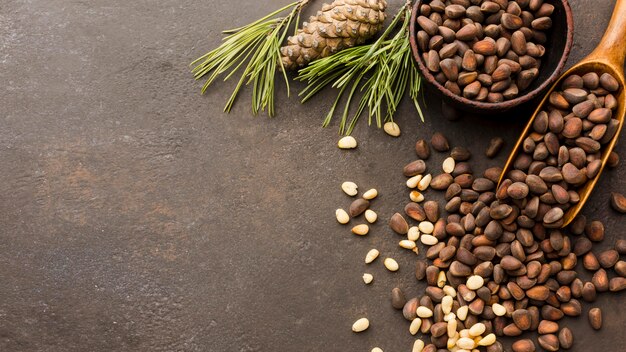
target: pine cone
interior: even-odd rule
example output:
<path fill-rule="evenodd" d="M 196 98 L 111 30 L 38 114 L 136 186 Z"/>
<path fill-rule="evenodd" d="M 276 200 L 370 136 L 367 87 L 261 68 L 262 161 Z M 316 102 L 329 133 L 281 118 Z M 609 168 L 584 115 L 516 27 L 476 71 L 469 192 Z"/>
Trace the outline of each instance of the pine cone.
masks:
<path fill-rule="evenodd" d="M 310 62 L 320 58 L 326 57 L 346 48 L 361 44 L 372 37 L 382 28 L 385 17 L 386 0 L 336 0 L 329 4 L 324 4 L 315 16 L 311 16 L 308 22 L 303 22 L 303 28 L 298 30 L 296 35 L 289 37 L 286 45 L 281 48 L 282 62 L 286 69 L 295 69 L 306 65 Z"/>

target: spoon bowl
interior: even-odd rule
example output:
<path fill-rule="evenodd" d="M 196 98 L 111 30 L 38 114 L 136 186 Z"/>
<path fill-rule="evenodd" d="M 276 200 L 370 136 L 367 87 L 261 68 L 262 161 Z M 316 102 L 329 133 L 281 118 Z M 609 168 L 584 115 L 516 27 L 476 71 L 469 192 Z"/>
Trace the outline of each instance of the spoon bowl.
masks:
<path fill-rule="evenodd" d="M 537 116 L 548 104 L 550 93 L 559 88 L 564 79 L 574 74 L 581 76 L 590 72 L 595 72 L 599 75 L 609 73 L 619 82 L 620 90 L 614 94 L 619 104 L 613 114 L 613 118 L 619 121 L 618 129 L 611 141 L 603 146 L 600 170 L 597 175 L 576 190 L 580 197 L 579 202 L 567 210 L 564 216 L 563 227 L 567 226 L 578 214 L 588 199 L 598 180 L 619 137 L 626 113 L 626 85 L 623 67 L 626 56 L 626 0 L 618 0 L 608 27 L 599 45 L 591 54 L 568 70 L 552 85 L 530 119 L 513 150 L 509 156 L 499 180 L 498 187 L 513 166 L 514 162 L 522 147 L 523 141 L 532 131 L 532 125 Z"/>

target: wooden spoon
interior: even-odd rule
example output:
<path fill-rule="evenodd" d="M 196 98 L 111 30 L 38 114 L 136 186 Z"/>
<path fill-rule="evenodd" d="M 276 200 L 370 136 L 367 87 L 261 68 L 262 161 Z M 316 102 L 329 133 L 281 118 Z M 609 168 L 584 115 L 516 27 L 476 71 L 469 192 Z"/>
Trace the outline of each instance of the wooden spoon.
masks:
<path fill-rule="evenodd" d="M 585 204 L 598 180 L 616 143 L 623 125 L 626 112 L 626 87 L 623 67 L 626 56 L 626 0 L 617 0 L 610 23 L 600 43 L 592 53 L 564 73 L 549 90 L 534 113 L 516 144 L 506 163 L 499 180 L 498 187 L 511 168 L 525 138 L 532 130 L 532 125 L 536 117 L 548 101 L 551 92 L 560 86 L 562 81 L 572 74 L 583 75 L 590 72 L 595 72 L 599 74 L 608 73 L 617 79 L 620 85 L 620 89 L 617 94 L 618 106 L 612 117 L 619 121 L 619 127 L 614 137 L 608 144 L 603 146 L 601 168 L 597 176 L 589 180 L 582 186 L 576 189 L 580 196 L 580 201 L 566 211 L 564 217 L 563 227 L 569 224 L 576 216 Z"/>

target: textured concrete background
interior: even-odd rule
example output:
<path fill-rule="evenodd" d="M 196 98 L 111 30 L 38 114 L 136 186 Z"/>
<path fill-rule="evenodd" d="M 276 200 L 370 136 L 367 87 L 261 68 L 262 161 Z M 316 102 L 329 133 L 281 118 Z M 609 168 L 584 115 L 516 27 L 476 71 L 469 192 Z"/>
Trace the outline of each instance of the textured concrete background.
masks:
<path fill-rule="evenodd" d="M 397 240 L 382 223 L 405 204 L 406 193 L 400 167 L 414 158 L 413 144 L 417 137 L 429 138 L 433 131 L 444 131 L 455 145 L 464 145 L 480 156 L 492 136 L 503 135 L 511 147 L 524 122 L 507 115 L 491 119 L 467 118 L 452 124 L 440 118 L 438 102 L 429 101 L 426 124 L 418 122 L 409 102 L 404 103 L 397 119 L 403 130 L 402 138 L 394 139 L 361 123 L 355 134 L 361 145 L 354 153 L 336 149 L 336 123 L 329 129 L 319 128 L 333 92 L 326 92 L 304 107 L 278 90 L 278 118 L 251 117 L 247 91 L 229 116 L 220 111 L 234 83 L 220 84 L 200 97 L 201 82 L 193 82 L 187 63 L 220 43 L 220 30 L 249 22 L 286 1 L 108 0 L 1 0 L 0 9 L 0 351 L 367 351 L 377 345 L 388 351 L 409 351 L 412 339 L 405 320 L 389 306 L 388 293 L 397 284 L 413 295 L 424 288 L 413 280 L 413 256 L 397 249 Z M 603 295 L 597 304 L 604 307 L 606 329 L 593 333 L 585 319 L 566 322 L 575 327 L 576 351 L 624 351 L 625 295 Z M 350 204 L 338 185 L 349 178 L 362 187 L 377 187 L 382 195 L 373 204 L 382 220 L 366 238 L 356 238 L 333 220 L 334 208 Z M 570 64 L 590 52 L 599 40 L 612 11 L 612 0 L 571 0 L 577 29 Z M 607 247 L 626 230 L 624 219 L 608 209 L 607 192 L 625 189 L 624 165 L 605 174 L 584 213 L 607 221 L 608 237 L 600 247 Z M 376 275 L 373 285 L 365 287 L 361 280 L 364 255 L 371 246 L 396 257 L 402 268 L 395 274 L 386 273 L 380 262 L 366 269 Z M 368 315 L 373 326 L 360 336 L 349 332 L 353 320 Z M 475 170 L 504 162 L 504 153 L 495 162 L 474 157 Z M 394 12 L 402 1 L 391 1 L 390 10 Z M 626 157 L 626 145 L 622 142 L 617 149 Z"/>

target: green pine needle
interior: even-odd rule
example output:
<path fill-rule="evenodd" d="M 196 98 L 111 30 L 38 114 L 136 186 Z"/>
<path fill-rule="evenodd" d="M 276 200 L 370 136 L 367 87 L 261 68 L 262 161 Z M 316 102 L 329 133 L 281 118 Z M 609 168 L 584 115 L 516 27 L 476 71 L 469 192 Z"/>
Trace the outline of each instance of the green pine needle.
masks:
<path fill-rule="evenodd" d="M 360 117 L 367 108 L 369 126 L 375 121 L 379 128 L 387 121 L 393 121 L 393 117 L 408 87 L 409 95 L 422 121 L 424 117 L 418 101 L 421 85 L 421 77 L 413 62 L 408 35 L 408 30 L 411 14 L 410 1 L 402 8 L 382 35 L 376 42 L 343 50 L 331 56 L 313 62 L 299 72 L 298 80 L 307 81 L 307 86 L 300 94 L 303 103 L 308 101 L 318 92 L 328 85 L 338 89 L 338 94 L 323 123 L 324 128 L 329 125 L 341 101 L 345 100 L 339 127 L 340 134 L 350 135 Z M 355 113 L 351 115 L 350 111 L 357 91 L 362 93 Z"/>
<path fill-rule="evenodd" d="M 242 87 L 246 85 L 252 85 L 252 112 L 256 115 L 260 111 L 266 111 L 270 117 L 274 115 L 275 111 L 274 101 L 275 93 L 274 81 L 276 70 L 280 67 L 287 89 L 288 97 L 290 92 L 289 82 L 280 59 L 280 48 L 294 19 L 297 27 L 302 7 L 306 5 L 309 0 L 299 0 L 283 7 L 254 22 L 239 28 L 223 31 L 227 35 L 220 46 L 201 57 L 191 63 L 192 71 L 196 80 L 206 77 L 205 83 L 202 89 L 203 94 L 219 76 L 225 75 L 224 81 L 232 78 L 243 66 L 243 70 L 237 84 L 224 109 L 225 112 L 230 112 Z M 286 17 L 278 17 L 281 13 L 289 11 Z"/>

